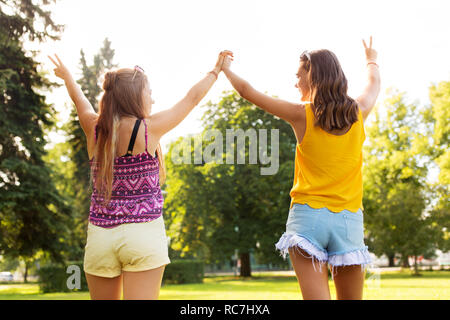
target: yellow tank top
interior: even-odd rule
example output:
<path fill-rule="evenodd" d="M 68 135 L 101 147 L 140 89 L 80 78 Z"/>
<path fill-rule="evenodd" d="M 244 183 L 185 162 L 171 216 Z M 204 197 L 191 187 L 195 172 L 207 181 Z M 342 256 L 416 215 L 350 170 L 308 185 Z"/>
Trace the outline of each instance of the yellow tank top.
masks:
<path fill-rule="evenodd" d="M 302 142 L 296 146 L 295 171 L 293 187 L 290 192 L 291 200 L 290 208 L 294 203 L 305 204 L 317 209 L 325 207 L 334 212 L 339 212 L 345 209 L 356 213 L 360 207 L 363 211 L 362 198 L 363 194 L 362 175 L 362 165 L 363 161 L 362 148 L 365 138 L 363 121 L 361 109 L 358 113 L 358 121 L 354 123 L 348 132 L 340 136 L 331 134 L 314 125 L 316 121 L 310 104 L 305 105 L 306 113 L 306 130 Z"/>

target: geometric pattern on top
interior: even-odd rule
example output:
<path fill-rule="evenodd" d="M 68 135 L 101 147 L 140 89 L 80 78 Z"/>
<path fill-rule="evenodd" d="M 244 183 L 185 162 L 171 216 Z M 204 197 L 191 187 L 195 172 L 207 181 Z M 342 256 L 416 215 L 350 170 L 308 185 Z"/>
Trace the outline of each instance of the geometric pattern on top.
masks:
<path fill-rule="evenodd" d="M 115 157 L 113 169 L 113 181 L 111 199 L 106 206 L 102 204 L 103 198 L 98 192 L 95 186 L 96 168 L 94 167 L 93 174 L 93 181 L 89 220 L 93 224 L 99 226 L 108 228 L 117 226 L 124 223 L 135 223 L 151 221 L 158 218 L 162 215 L 164 199 L 161 190 L 159 180 L 159 163 L 158 158 L 148 154 L 147 147 L 145 152 L 136 155 Z M 146 146 L 147 144 L 147 127 L 144 120 L 145 129 Z M 95 167 L 95 162 L 91 161 L 91 165 Z"/>

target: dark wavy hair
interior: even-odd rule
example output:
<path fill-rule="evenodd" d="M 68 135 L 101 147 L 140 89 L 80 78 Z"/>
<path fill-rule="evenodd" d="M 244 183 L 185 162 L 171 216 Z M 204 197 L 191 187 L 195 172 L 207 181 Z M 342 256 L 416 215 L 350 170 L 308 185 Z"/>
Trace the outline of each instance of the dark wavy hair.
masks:
<path fill-rule="evenodd" d="M 300 56 L 300 61 L 303 62 L 302 66 L 309 76 L 310 90 L 311 100 L 317 125 L 326 131 L 341 130 L 350 126 L 358 120 L 358 105 L 356 101 L 347 95 L 347 80 L 336 56 L 333 52 L 325 49 L 309 51 L 309 55 L 304 53 Z"/>

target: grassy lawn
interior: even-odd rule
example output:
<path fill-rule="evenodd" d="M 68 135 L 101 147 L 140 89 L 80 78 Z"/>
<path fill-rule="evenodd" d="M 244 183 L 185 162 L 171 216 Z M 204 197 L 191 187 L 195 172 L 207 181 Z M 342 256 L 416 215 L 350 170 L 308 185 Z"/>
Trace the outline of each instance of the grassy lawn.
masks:
<path fill-rule="evenodd" d="M 297 300 L 301 298 L 298 284 L 294 276 L 269 273 L 255 275 L 252 279 L 241 279 L 232 276 L 212 277 L 205 278 L 203 284 L 165 285 L 161 288 L 160 299 L 165 300 L 243 300 L 247 299 L 264 300 Z M 366 280 L 365 284 L 364 299 L 374 300 L 381 299 L 393 300 L 416 299 L 434 300 L 439 299 L 446 300 L 450 299 L 450 271 L 436 271 L 430 272 L 424 271 L 420 277 L 413 277 L 409 271 L 396 271 L 373 275 Z M 38 284 L 0 284 L 0 300 L 11 299 L 68 300 L 89 299 L 89 292 L 39 294 Z M 333 299 L 336 297 L 334 283 L 330 280 L 330 287 Z"/>

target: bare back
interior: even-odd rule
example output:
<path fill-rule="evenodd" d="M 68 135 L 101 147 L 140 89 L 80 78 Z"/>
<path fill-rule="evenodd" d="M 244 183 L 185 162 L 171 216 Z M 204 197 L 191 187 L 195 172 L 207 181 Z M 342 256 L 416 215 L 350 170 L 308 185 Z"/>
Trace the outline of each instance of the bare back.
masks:
<path fill-rule="evenodd" d="M 120 121 L 118 132 L 117 149 L 116 156 L 122 156 L 126 154 L 134 126 L 137 118 L 127 117 L 122 117 Z M 151 127 L 151 122 L 149 118 L 146 118 L 145 121 L 147 125 L 148 130 L 147 134 L 148 144 L 147 148 L 149 153 L 153 156 L 155 156 L 157 147 L 159 143 L 160 138 L 161 137 L 154 133 Z M 145 152 L 145 128 L 142 124 L 139 128 L 136 138 L 133 150 L 133 155 L 139 154 Z M 95 130 L 91 130 L 92 134 L 87 137 L 88 143 L 88 151 L 89 157 L 91 160 L 94 154 L 95 144 Z"/>

